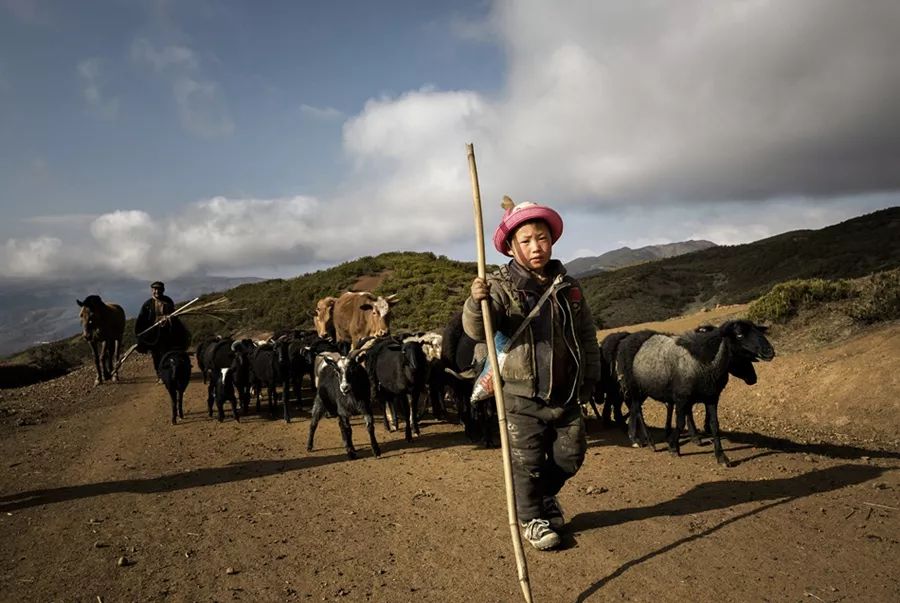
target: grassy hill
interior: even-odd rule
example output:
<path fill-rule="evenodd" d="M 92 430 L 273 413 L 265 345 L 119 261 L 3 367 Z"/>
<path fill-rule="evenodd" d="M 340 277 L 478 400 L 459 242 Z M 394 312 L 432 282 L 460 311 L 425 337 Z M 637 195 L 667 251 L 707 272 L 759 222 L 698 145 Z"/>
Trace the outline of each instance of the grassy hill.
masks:
<path fill-rule="evenodd" d="M 213 332 L 232 332 L 246 330 L 272 331 L 282 328 L 312 328 L 311 312 L 317 300 L 326 296 L 335 296 L 345 291 L 363 288 L 378 294 L 397 294 L 400 300 L 393 310 L 392 330 L 440 330 L 453 313 L 460 309 L 467 296 L 471 280 L 477 273 L 476 264 L 456 261 L 430 253 L 392 252 L 372 257 L 368 256 L 328 269 L 290 279 L 277 279 L 240 286 L 225 292 L 232 306 L 246 310 L 223 326 L 211 319 L 189 318 L 194 338 Z M 213 294 L 201 299 L 212 299 L 220 295 Z"/>
<path fill-rule="evenodd" d="M 794 231 L 745 245 L 723 246 L 592 276 L 582 280 L 587 299 L 599 323 L 606 328 L 663 319 L 717 304 L 744 303 L 759 297 L 778 283 L 793 279 L 826 278 L 854 278 L 900 266 L 900 207 L 894 207 L 856 218 L 823 229 Z"/>
<path fill-rule="evenodd" d="M 585 294 L 600 329 L 664 319 L 718 304 L 745 303 L 764 295 L 777 284 L 795 279 L 847 279 L 900 267 L 900 207 L 877 212 L 822 229 L 796 231 L 741 246 L 720 246 L 672 258 L 642 264 L 582 279 Z M 400 301 L 394 309 L 393 330 L 440 330 L 454 312 L 458 311 L 468 294 L 469 284 L 477 271 L 474 263 L 458 262 L 431 253 L 393 252 L 372 257 L 368 256 L 327 269 L 289 279 L 278 279 L 241 285 L 227 291 L 203 296 L 204 301 L 227 295 L 232 307 L 245 309 L 222 324 L 208 317 L 189 317 L 185 319 L 196 341 L 210 333 L 228 334 L 272 331 L 283 328 L 313 328 L 310 313 L 320 298 L 352 289 L 367 289 L 379 294 L 398 294 Z M 88 355 L 88 346 L 78 336 L 27 350 L 0 366 L 0 387 L 12 385 L 8 365 L 29 365 L 31 373 L 50 374 L 82 362 Z M 126 328 L 126 347 L 133 342 L 131 321 Z"/>
<path fill-rule="evenodd" d="M 398 294 L 399 301 L 393 310 L 392 329 L 396 331 L 411 330 L 440 330 L 461 307 L 467 297 L 471 280 L 477 273 L 477 264 L 456 261 L 430 253 L 392 252 L 373 257 L 367 256 L 327 269 L 289 279 L 276 279 L 241 285 L 224 292 L 204 295 L 197 304 L 226 295 L 230 301 L 229 307 L 243 309 L 224 324 L 210 317 L 190 316 L 184 319 L 196 343 L 207 335 L 215 333 L 227 335 L 266 332 L 287 328 L 312 328 L 311 312 L 320 298 L 362 288 L 378 294 Z M 0 368 L 0 387 L 8 387 L 37 380 L 41 375 L 52 377 L 89 359 L 89 348 L 79 335 L 28 349 L 8 359 Z M 128 320 L 124 343 L 126 348 L 133 343 L 133 320 Z M 178 290 L 170 293 L 178 298 Z"/>

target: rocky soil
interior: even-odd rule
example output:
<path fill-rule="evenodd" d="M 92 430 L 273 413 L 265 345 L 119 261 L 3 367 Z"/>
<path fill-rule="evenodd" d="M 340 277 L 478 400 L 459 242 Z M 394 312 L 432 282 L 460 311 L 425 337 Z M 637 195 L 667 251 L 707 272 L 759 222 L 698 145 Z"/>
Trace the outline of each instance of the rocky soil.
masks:
<path fill-rule="evenodd" d="M 0 393 L 0 601 L 478 601 L 521 601 L 506 516 L 499 451 L 479 448 L 466 441 L 459 425 L 426 420 L 421 437 L 410 444 L 378 427 L 383 457 L 372 459 L 361 424 L 353 424 L 360 460 L 346 461 L 335 420 L 322 421 L 313 453 L 306 453 L 307 414 L 289 424 L 256 414 L 220 423 L 207 417 L 204 387 L 197 377 L 188 390 L 185 421 L 171 426 L 166 392 L 157 384 L 145 357 L 126 362 L 121 383 L 96 387 L 87 368 L 46 383 Z M 684 443 L 682 457 L 629 447 L 621 432 L 590 418 L 588 460 L 560 495 L 569 521 L 562 551 L 526 551 L 535 601 L 689 601 L 892 602 L 900 600 L 900 442 L 899 326 L 889 324 L 829 346 L 795 349 L 759 367 L 759 385 L 729 384 L 721 406 L 727 453 L 738 465 L 727 470 L 715 464 L 710 447 Z M 648 423 L 662 426 L 661 405 L 648 402 Z"/>

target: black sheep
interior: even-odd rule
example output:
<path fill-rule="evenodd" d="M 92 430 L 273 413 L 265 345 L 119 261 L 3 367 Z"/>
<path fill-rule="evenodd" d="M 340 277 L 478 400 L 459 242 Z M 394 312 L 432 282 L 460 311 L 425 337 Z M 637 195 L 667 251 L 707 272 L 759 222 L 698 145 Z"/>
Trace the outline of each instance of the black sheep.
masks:
<path fill-rule="evenodd" d="M 310 381 L 312 385 L 312 366 L 304 350 L 318 339 L 318 335 L 313 331 L 292 330 L 282 334 L 277 334 L 274 345 L 284 394 L 284 420 L 289 423 L 291 419 L 289 402 L 291 390 L 295 393 L 297 406 L 302 408 L 302 380 L 304 375 L 310 375 Z"/>
<path fill-rule="evenodd" d="M 195 354 L 195 357 L 197 361 L 198 368 L 201 374 L 203 383 L 207 384 L 208 375 L 206 370 L 204 353 L 206 348 L 222 339 L 222 337 L 218 335 L 214 335 L 206 338 L 198 344 Z"/>
<path fill-rule="evenodd" d="M 406 423 L 405 435 L 406 441 L 412 441 L 412 434 L 419 435 L 418 414 L 418 399 L 426 384 L 427 376 L 427 361 L 420 342 L 413 341 L 402 343 L 390 337 L 378 339 L 365 353 L 366 366 L 375 396 L 383 403 L 385 414 L 384 419 L 386 428 L 390 431 L 398 429 L 398 416 L 402 414 Z M 388 411 L 389 407 L 393 416 L 393 430 L 388 421 Z"/>
<path fill-rule="evenodd" d="M 362 414 L 374 455 L 378 457 L 382 453 L 374 435 L 374 422 L 371 409 L 369 380 L 366 371 L 353 356 L 339 356 L 335 359 L 326 353 L 316 358 L 317 387 L 311 415 L 307 447 L 308 452 L 313 450 L 314 435 L 318 424 L 327 411 L 330 415 L 337 415 L 344 445 L 349 459 L 355 459 L 357 455 L 352 442 L 350 416 Z"/>
<path fill-rule="evenodd" d="M 250 355 L 251 378 L 256 394 L 256 411 L 260 411 L 261 405 L 260 401 L 262 388 L 266 389 L 270 415 L 274 418 L 278 401 L 277 386 L 282 382 L 281 369 L 275 348 L 270 342 L 257 347 Z"/>
<path fill-rule="evenodd" d="M 254 342 L 250 339 L 241 339 L 243 340 L 233 342 L 231 348 L 234 355 L 230 368 L 232 372 L 232 382 L 237 394 L 237 398 L 244 415 L 247 415 L 249 411 L 250 391 L 252 380 L 250 357 L 256 346 Z"/>
<path fill-rule="evenodd" d="M 232 402 L 235 420 L 238 420 L 237 409 L 237 402 L 234 391 L 234 373 L 232 369 L 235 358 L 235 353 L 231 346 L 235 343 L 230 337 L 209 344 L 203 351 L 203 369 L 208 377 L 208 404 L 209 416 L 213 417 L 213 404 L 218 407 L 220 421 L 224 420 L 224 402 L 227 400 Z"/>
<path fill-rule="evenodd" d="M 619 343 L 630 334 L 626 332 L 615 332 L 605 336 L 600 346 L 601 356 L 601 375 L 595 389 L 596 396 L 602 403 L 602 419 L 605 425 L 610 425 L 610 415 L 612 414 L 617 425 L 624 426 L 625 422 L 622 412 L 623 399 L 616 375 L 615 362 Z"/>
<path fill-rule="evenodd" d="M 188 353 L 180 350 L 168 351 L 161 359 L 157 375 L 164 385 L 170 396 L 172 407 L 171 421 L 174 426 L 178 418 L 184 419 L 183 406 L 183 397 L 191 376 L 191 361 Z"/>
<path fill-rule="evenodd" d="M 461 317 L 463 313 L 459 312 L 452 317 L 442 333 L 441 362 L 444 368 L 442 375 L 445 389 L 449 389 L 456 403 L 458 420 L 463 423 L 467 438 L 473 442 L 482 442 L 485 447 L 491 448 L 499 438 L 499 431 L 495 403 L 492 397 L 472 403 L 471 399 L 475 378 L 479 375 L 486 360 L 486 344 L 477 342 L 463 332 Z"/>
<path fill-rule="evenodd" d="M 648 396 L 675 407 L 676 425 L 668 440 L 669 450 L 679 455 L 679 437 L 694 403 L 703 403 L 706 409 L 717 461 L 726 467 L 731 465 L 722 449 L 718 427 L 717 406 L 720 395 L 728 381 L 729 373 L 736 373 L 747 382 L 755 382 L 756 376 L 751 363 L 757 360 L 771 360 L 775 353 L 765 334 L 766 328 L 745 320 L 727 321 L 716 330 L 690 333 L 680 336 L 673 336 L 647 331 L 636 333 L 622 340 L 617 357 L 617 374 L 630 410 L 629 435 L 636 442 L 636 426 L 641 423 L 645 437 L 649 437 L 643 424 L 641 405 Z"/>

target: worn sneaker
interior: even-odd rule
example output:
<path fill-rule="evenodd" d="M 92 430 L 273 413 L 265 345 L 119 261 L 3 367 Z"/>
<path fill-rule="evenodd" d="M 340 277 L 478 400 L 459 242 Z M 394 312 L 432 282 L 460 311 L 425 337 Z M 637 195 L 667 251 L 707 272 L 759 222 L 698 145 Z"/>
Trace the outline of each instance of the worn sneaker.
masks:
<path fill-rule="evenodd" d="M 537 518 L 522 524 L 525 538 L 532 546 L 541 551 L 551 549 L 559 545 L 561 541 L 559 535 L 551 529 L 548 520 Z"/>
<path fill-rule="evenodd" d="M 542 503 L 543 512 L 542 517 L 549 522 L 550 527 L 555 530 L 562 528 L 565 524 L 564 512 L 556 496 L 551 497 L 544 497 Z"/>

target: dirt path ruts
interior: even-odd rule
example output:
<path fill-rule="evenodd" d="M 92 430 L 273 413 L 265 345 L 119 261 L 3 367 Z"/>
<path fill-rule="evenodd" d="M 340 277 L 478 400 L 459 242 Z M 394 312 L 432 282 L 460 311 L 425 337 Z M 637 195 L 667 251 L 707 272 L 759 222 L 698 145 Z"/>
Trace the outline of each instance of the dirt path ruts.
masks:
<path fill-rule="evenodd" d="M 378 427 L 384 457 L 372 459 L 360 425 L 353 429 L 361 460 L 346 462 L 334 420 L 321 423 L 314 453 L 305 452 L 306 415 L 290 425 L 256 416 L 220 424 L 206 417 L 205 392 L 198 380 L 189 387 L 185 422 L 174 427 L 168 424 L 167 398 L 141 359 L 125 382 L 99 393 L 72 389 L 79 411 L 32 426 L 2 425 L 0 486 L 0 601 L 209 601 L 520 601 L 505 513 L 498 451 L 473 448 L 454 425 L 426 422 L 422 437 L 410 444 Z M 567 485 L 561 497 L 570 521 L 564 550 L 548 553 L 527 552 L 536 601 L 898 601 L 900 597 L 896 559 L 900 550 L 899 454 L 844 447 L 841 459 L 819 455 L 821 448 L 808 447 L 789 453 L 755 446 L 751 436 L 725 448 L 738 467 L 723 470 L 714 463 L 709 446 L 684 445 L 682 458 L 627 447 L 621 433 L 591 423 L 589 455 L 582 471 Z M 130 565 L 118 568 L 116 560 L 124 556 Z"/>

